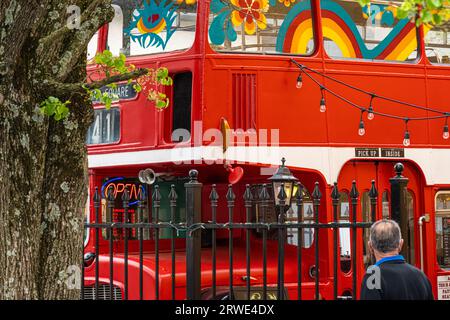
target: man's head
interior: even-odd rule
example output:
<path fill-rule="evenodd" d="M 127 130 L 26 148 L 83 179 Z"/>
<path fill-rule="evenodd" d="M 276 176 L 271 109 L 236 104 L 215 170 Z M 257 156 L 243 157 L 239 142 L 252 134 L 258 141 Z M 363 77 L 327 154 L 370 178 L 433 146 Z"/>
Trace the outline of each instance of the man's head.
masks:
<path fill-rule="evenodd" d="M 401 237 L 401 231 L 399 225 L 395 221 L 391 220 L 379 220 L 373 224 L 370 230 L 369 248 L 373 251 L 376 258 L 381 258 L 387 256 L 395 255 L 399 254 L 403 245 L 403 240 Z"/>

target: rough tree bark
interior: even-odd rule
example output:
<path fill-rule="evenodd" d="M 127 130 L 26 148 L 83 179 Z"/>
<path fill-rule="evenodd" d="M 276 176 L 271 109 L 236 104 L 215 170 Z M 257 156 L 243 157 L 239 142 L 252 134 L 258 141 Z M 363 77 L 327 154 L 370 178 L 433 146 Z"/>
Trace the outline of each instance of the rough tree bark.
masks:
<path fill-rule="evenodd" d="M 0 299 L 79 299 L 79 291 L 68 288 L 66 282 L 68 267 L 80 265 L 83 229 L 82 225 L 88 185 L 85 140 L 86 131 L 92 120 L 92 107 L 86 96 L 73 89 L 86 78 L 86 49 L 89 41 L 102 24 L 111 20 L 114 13 L 111 7 L 111 0 L 0 0 Z M 60 122 L 45 117 L 40 114 L 38 106 L 50 94 L 72 101 L 70 118 Z M 68 5 L 78 5 L 82 11 L 81 29 L 70 30 L 65 26 L 68 18 L 67 9 Z"/>

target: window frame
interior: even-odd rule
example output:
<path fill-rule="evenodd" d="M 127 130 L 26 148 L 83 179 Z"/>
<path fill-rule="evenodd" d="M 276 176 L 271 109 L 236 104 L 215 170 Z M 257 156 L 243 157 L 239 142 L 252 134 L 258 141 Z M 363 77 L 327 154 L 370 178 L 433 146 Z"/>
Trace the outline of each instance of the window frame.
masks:
<path fill-rule="evenodd" d="M 435 235 L 434 240 L 436 245 L 437 236 L 436 223 L 436 218 L 440 217 L 441 218 L 445 217 L 445 213 L 447 213 L 447 216 L 450 217 L 450 208 L 448 209 L 442 209 L 438 210 L 437 207 L 437 197 L 441 194 L 450 194 L 450 190 L 440 190 L 435 194 L 434 201 L 434 223 L 434 230 Z M 437 258 L 438 258 L 437 253 L 437 245 L 436 247 L 436 251 L 434 259 L 436 259 L 435 261 L 437 265 L 440 270 L 446 272 L 450 271 L 450 265 L 448 269 L 442 266 L 441 266 Z"/>
<path fill-rule="evenodd" d="M 408 66 L 413 65 L 419 65 L 423 57 L 422 54 L 424 46 L 424 38 L 421 36 L 422 34 L 421 30 L 422 26 L 415 26 L 416 39 L 417 45 L 416 52 L 417 50 L 417 55 L 414 60 L 410 61 L 389 60 L 379 59 L 352 58 L 338 57 L 330 57 L 325 48 L 325 38 L 322 31 L 322 14 L 321 15 L 321 21 L 319 21 L 318 26 L 320 29 L 321 39 L 321 47 L 323 51 L 324 60 L 333 61 L 364 62 L 371 63 L 390 64 L 392 65 L 399 64 Z M 322 8 L 319 2 L 319 9 L 321 13 L 322 13 Z"/>
<path fill-rule="evenodd" d="M 350 263 L 349 269 L 347 270 L 343 269 L 342 257 L 347 257 L 351 262 L 352 258 L 352 239 L 351 228 L 338 228 L 339 249 L 340 253 L 339 261 L 340 269 L 341 273 L 347 276 L 351 274 L 352 270 L 352 264 Z M 340 191 L 340 195 L 338 203 L 338 209 L 339 213 L 338 217 L 338 221 L 344 223 L 350 223 L 351 221 L 352 210 L 351 207 L 350 190 L 343 189 Z M 343 250 L 342 240 L 344 233 L 341 233 L 341 230 L 345 230 L 348 234 L 348 240 L 349 248 L 348 255 L 343 255 L 342 248 Z M 348 203 L 348 216 L 342 215 L 342 203 Z M 342 201 L 343 195 L 346 197 L 346 201 Z"/>
<path fill-rule="evenodd" d="M 90 224 L 91 222 L 91 205 L 90 188 L 88 188 L 86 205 L 85 208 L 85 213 L 86 221 L 82 223 L 84 224 Z M 91 228 L 83 228 L 84 232 L 86 233 L 86 237 L 84 240 L 84 248 L 86 248 L 89 243 L 90 239 L 90 234 Z"/>
<path fill-rule="evenodd" d="M 201 23 L 200 14 L 200 1 L 197 1 L 196 5 L 196 16 L 194 36 L 192 43 L 188 48 L 179 49 L 168 51 L 155 52 L 151 53 L 147 53 L 132 55 L 126 55 L 127 59 L 137 59 L 147 57 L 151 57 L 159 55 L 174 54 L 183 54 L 193 49 L 198 41 L 199 37 L 199 27 Z M 107 49 L 109 48 L 108 39 L 109 41 L 109 36 L 110 24 L 112 22 L 105 24 L 106 35 L 105 39 L 104 48 Z M 123 22 L 123 28 L 127 27 L 126 26 L 124 20 Z M 111 5 L 119 6 L 119 5 L 111 3 Z M 124 36 L 124 34 L 122 31 L 122 40 Z M 130 44 L 132 41 L 130 38 Z"/>
<path fill-rule="evenodd" d="M 122 110 L 121 105 L 117 103 L 118 104 L 113 104 L 109 110 L 116 109 L 118 109 L 119 113 L 119 137 L 117 141 L 105 143 L 91 144 L 85 143 L 88 148 L 97 147 L 110 146 L 114 145 L 118 145 L 122 142 L 123 132 L 123 114 Z M 97 106 L 99 107 L 94 107 L 94 113 L 98 110 L 107 110 L 105 106 L 101 105 Z M 90 128 L 95 122 L 95 118 L 94 117 L 94 122 L 89 126 L 87 134 L 89 134 Z M 87 136 L 86 139 L 87 141 Z"/>
<path fill-rule="evenodd" d="M 422 44 L 423 46 L 424 60 L 430 65 L 438 67 L 450 68 L 450 60 L 449 63 L 437 63 L 431 62 L 426 52 L 427 48 L 427 46 L 425 40 L 426 36 L 425 33 L 423 37 L 421 37 L 423 42 Z M 449 29 L 447 33 L 447 39 L 450 39 L 450 21 L 446 22 L 449 24 Z M 432 27 L 429 31 L 429 32 L 433 31 L 433 29 Z M 423 26 L 419 26 L 422 28 L 423 28 Z M 450 53 L 449 55 L 449 60 L 450 58 Z M 449 49 L 450 51 L 450 46 Z"/>
<path fill-rule="evenodd" d="M 163 129 L 161 143 L 167 146 L 177 145 L 180 142 L 172 141 L 173 129 L 173 120 L 175 101 L 174 102 L 175 86 L 176 76 L 180 74 L 186 73 L 190 73 L 192 77 L 191 82 L 191 98 L 190 102 L 191 106 L 190 111 L 190 136 L 188 140 L 181 143 L 189 145 L 192 141 L 194 122 L 193 118 L 194 110 L 194 104 L 195 82 L 195 74 L 192 69 L 186 68 L 187 69 L 171 70 L 170 73 L 170 77 L 173 79 L 174 83 L 172 86 L 165 88 L 166 93 L 170 98 L 171 103 L 171 107 L 163 110 L 163 117 L 162 121 Z"/>
<path fill-rule="evenodd" d="M 317 27 L 318 13 L 318 8 L 316 4 L 315 0 L 305 0 L 310 2 L 310 8 L 312 23 L 312 27 L 313 35 L 312 39 L 314 44 L 313 49 L 310 53 L 306 54 L 298 54 L 279 52 L 252 52 L 244 51 L 222 50 L 219 51 L 213 48 L 210 40 L 209 33 L 209 29 L 212 22 L 211 19 L 213 13 L 212 13 L 209 5 L 206 6 L 206 17 L 207 15 L 206 24 L 206 28 L 205 41 L 212 52 L 216 54 L 233 55 L 241 55 L 261 57 L 262 56 L 287 57 L 301 58 L 302 57 L 313 57 L 317 55 L 319 51 L 320 44 L 320 40 Z M 277 1 L 277 5 L 283 5 L 280 3 Z M 279 26 L 278 29 L 279 32 Z"/>

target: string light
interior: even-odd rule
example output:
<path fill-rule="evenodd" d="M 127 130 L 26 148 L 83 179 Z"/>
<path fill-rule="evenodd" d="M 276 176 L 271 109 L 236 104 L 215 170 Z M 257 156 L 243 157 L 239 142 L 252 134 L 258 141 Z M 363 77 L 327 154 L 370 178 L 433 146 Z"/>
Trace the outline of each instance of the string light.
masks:
<path fill-rule="evenodd" d="M 448 112 L 421 106 L 372 93 L 351 85 L 301 64 L 292 59 L 291 62 L 295 64 L 301 71 L 297 80 L 297 88 L 301 88 L 303 84 L 302 81 L 302 72 L 316 84 L 320 87 L 322 96 L 320 106 L 320 112 L 326 112 L 326 105 L 324 95 L 324 91 L 328 92 L 332 95 L 345 102 L 351 106 L 361 111 L 361 116 L 358 133 L 362 137 L 365 133 L 365 125 L 362 117 L 364 112 L 368 112 L 367 116 L 368 120 L 374 120 L 375 115 L 396 120 L 401 120 L 405 122 L 405 130 L 403 142 L 403 146 L 409 146 L 411 142 L 410 139 L 410 133 L 408 129 L 408 121 L 426 121 L 446 118 L 442 136 L 446 140 L 450 138 L 450 135 L 448 123 L 448 117 L 450 116 L 450 112 Z M 376 98 L 409 107 L 418 109 L 438 114 L 437 116 L 417 117 L 407 118 L 392 114 L 378 112 L 373 110 L 373 99 Z M 354 90 L 365 94 L 371 96 L 369 107 L 366 108 L 356 104 L 326 87 L 313 77 L 309 72 L 316 74 Z"/>
<path fill-rule="evenodd" d="M 301 89 L 303 85 L 302 77 L 302 73 L 301 72 L 298 76 L 296 86 L 297 89 Z"/>
<path fill-rule="evenodd" d="M 410 145 L 410 134 L 408 128 L 408 123 L 409 119 L 407 117 L 405 120 L 405 131 L 404 136 L 403 145 L 406 146 L 406 147 Z"/>
<path fill-rule="evenodd" d="M 368 110 L 368 114 L 367 116 L 368 120 L 373 120 L 375 115 L 374 116 L 372 103 L 375 96 L 375 95 L 372 94 L 371 97 L 369 106 Z"/>
<path fill-rule="evenodd" d="M 361 113 L 361 117 L 359 126 L 358 133 L 360 136 L 364 136 L 365 134 L 365 125 L 363 119 L 363 115 L 364 111 L 362 109 Z"/>
<path fill-rule="evenodd" d="M 450 137 L 448 123 L 448 117 L 446 117 L 445 126 L 444 124 L 443 133 L 443 139 L 448 139 Z"/>
<path fill-rule="evenodd" d="M 321 87 L 321 95 L 320 108 L 320 112 L 324 113 L 325 111 L 326 113 L 326 104 L 324 94 L 324 89 L 325 88 Z"/>

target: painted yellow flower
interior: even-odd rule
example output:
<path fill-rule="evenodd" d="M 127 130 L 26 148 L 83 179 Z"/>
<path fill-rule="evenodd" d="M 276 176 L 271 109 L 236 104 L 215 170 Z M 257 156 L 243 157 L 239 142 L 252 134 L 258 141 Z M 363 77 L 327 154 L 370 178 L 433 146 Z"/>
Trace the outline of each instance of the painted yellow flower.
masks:
<path fill-rule="evenodd" d="M 287 7 L 290 7 L 291 3 L 295 3 L 296 0 L 277 0 L 281 3 L 285 3 L 283 4 Z"/>
<path fill-rule="evenodd" d="M 269 0 L 231 0 L 232 4 L 235 8 L 231 15 L 231 20 L 234 26 L 241 26 L 244 22 L 244 29 L 247 34 L 251 35 L 256 32 L 256 26 L 263 30 L 267 28 L 266 18 L 264 14 L 268 11 L 269 5 Z"/>
<path fill-rule="evenodd" d="M 198 1 L 196 0 L 177 0 L 178 5 L 179 4 L 182 4 L 184 2 L 188 5 L 194 4 Z"/>

